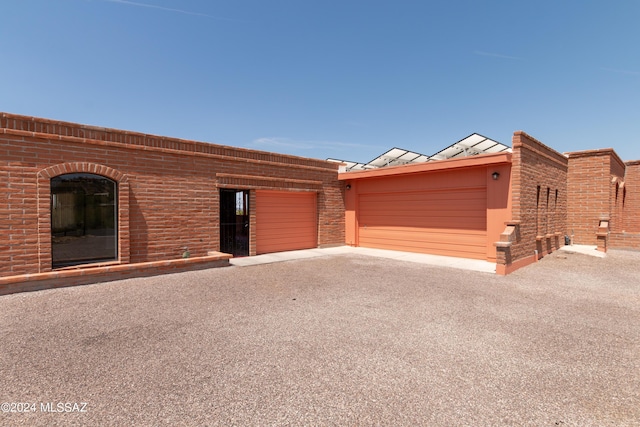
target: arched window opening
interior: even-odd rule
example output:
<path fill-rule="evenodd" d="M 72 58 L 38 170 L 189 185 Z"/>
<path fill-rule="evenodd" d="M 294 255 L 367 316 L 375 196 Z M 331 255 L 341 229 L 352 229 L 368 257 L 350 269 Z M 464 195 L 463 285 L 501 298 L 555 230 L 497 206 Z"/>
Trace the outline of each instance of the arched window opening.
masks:
<path fill-rule="evenodd" d="M 51 227 L 52 249 L 52 267 L 56 268 L 91 263 L 117 260 L 117 183 L 110 179 L 99 175 L 84 173 L 72 173 L 51 178 Z"/>

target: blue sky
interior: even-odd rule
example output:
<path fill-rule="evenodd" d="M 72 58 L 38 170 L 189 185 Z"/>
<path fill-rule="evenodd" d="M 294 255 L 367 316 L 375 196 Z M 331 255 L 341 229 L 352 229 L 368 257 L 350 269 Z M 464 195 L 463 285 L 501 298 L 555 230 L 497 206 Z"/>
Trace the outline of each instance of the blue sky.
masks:
<path fill-rule="evenodd" d="M 329 157 L 366 162 L 394 146 L 430 155 L 474 132 L 510 145 L 513 132 L 521 129 L 560 152 L 613 147 L 623 160 L 640 160 L 640 0 L 467 1 L 351 0 L 3 0 L 0 7 L 1 111 L 317 158 Z"/>

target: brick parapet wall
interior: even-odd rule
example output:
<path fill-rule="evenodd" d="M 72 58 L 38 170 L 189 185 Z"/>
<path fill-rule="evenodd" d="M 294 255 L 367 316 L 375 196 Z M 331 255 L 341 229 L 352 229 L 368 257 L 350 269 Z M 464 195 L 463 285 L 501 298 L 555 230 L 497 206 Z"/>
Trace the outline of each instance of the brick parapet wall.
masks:
<path fill-rule="evenodd" d="M 621 159 L 613 149 L 611 149 L 611 157 L 610 172 L 612 176 L 624 177 L 626 170 L 626 166 L 625 162 Z"/>
<path fill-rule="evenodd" d="M 623 218 L 621 231 L 628 233 L 636 233 L 640 234 L 640 161 L 626 162 L 626 172 L 624 180 L 624 186 L 620 196 L 620 202 Z M 640 248 L 638 244 L 635 248 Z"/>
<path fill-rule="evenodd" d="M 563 244 L 563 237 L 566 231 L 567 195 L 567 188 L 566 184 L 568 163 L 567 158 L 524 132 L 518 131 L 513 134 L 512 177 L 512 216 L 513 220 L 509 222 L 500 242 L 496 244 L 498 263 L 504 262 L 507 267 L 511 264 L 521 264 L 537 255 L 541 256 L 556 249 Z"/>
<path fill-rule="evenodd" d="M 519 130 L 513 134 L 513 151 L 511 169 L 511 194 L 512 220 L 508 221 L 499 242 L 496 242 L 497 274 L 505 274 L 534 261 L 564 244 L 564 236 L 566 229 L 567 199 L 567 174 L 568 162 L 566 157 L 525 133 Z"/>
<path fill-rule="evenodd" d="M 186 246 L 194 257 L 206 256 L 207 252 L 219 250 L 219 188 L 266 189 L 285 191 L 313 191 L 319 194 L 318 246 L 344 244 L 344 215 L 343 184 L 337 180 L 337 164 L 314 159 L 306 159 L 187 141 L 185 152 L 173 139 L 149 137 L 143 146 L 117 141 L 129 132 L 95 128 L 95 136 L 112 140 L 107 141 L 59 135 L 63 133 L 78 135 L 88 128 L 79 124 L 74 132 L 72 123 L 53 129 L 46 126 L 60 126 L 43 119 L 25 120 L 2 113 L 2 125 L 21 126 L 29 130 L 0 129 L 0 197 L 8 202 L 0 205 L 0 277 L 50 271 L 50 236 L 49 177 L 78 170 L 77 165 L 93 165 L 89 172 L 110 176 L 119 183 L 120 214 L 127 216 L 119 221 L 121 225 L 128 221 L 128 229 L 120 229 L 121 255 L 128 254 L 121 262 L 140 263 L 180 258 Z M 125 198 L 129 207 L 122 210 Z M 41 133 L 48 130 L 55 134 Z"/>
<path fill-rule="evenodd" d="M 609 184 L 611 167 L 609 153 L 605 152 L 593 153 L 586 155 L 579 153 L 569 153 L 568 189 L 569 193 L 568 230 L 572 238 L 572 242 L 576 244 L 596 245 L 599 220 L 611 217 L 610 192 Z"/>
<path fill-rule="evenodd" d="M 601 221 L 608 221 L 608 230 L 620 231 L 623 226 L 624 220 L 621 209 L 623 202 L 622 193 L 626 190 L 619 188 L 625 178 L 625 165 L 612 148 L 567 153 L 569 160 L 568 186 L 569 196 L 568 229 L 572 236 L 573 243 L 591 245 L 606 246 L 606 242 L 602 242 L 605 230 L 600 228 Z"/>
<path fill-rule="evenodd" d="M 624 212 L 623 207 L 624 182 L 626 171 L 626 166 L 624 163 L 613 150 L 611 150 L 610 169 L 609 194 L 610 217 L 609 230 L 613 232 L 624 230 Z"/>
<path fill-rule="evenodd" d="M 616 181 L 612 187 L 612 196 L 613 214 L 617 221 L 612 225 L 609 237 L 609 248 L 631 249 L 640 250 L 640 161 L 630 161 L 625 164 L 626 168 L 624 178 Z"/>
<path fill-rule="evenodd" d="M 66 122 L 7 113 L 0 113 L 0 128 L 4 132 L 12 132 L 26 136 L 48 135 L 48 139 L 70 141 L 77 139 L 81 142 L 102 142 L 160 149 L 189 153 L 198 153 L 237 159 L 242 159 L 283 164 L 315 167 L 332 170 L 335 166 L 325 161 L 261 151 L 168 137 Z"/>

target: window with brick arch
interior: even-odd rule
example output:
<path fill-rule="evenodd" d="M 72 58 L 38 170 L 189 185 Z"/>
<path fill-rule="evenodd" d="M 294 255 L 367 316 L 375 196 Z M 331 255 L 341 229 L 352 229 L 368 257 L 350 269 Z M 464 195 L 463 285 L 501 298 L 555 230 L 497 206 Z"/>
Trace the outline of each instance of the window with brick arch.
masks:
<path fill-rule="evenodd" d="M 86 173 L 71 173 L 58 176 L 51 179 L 51 216 L 52 268 L 60 268 L 69 266 L 117 260 L 117 199 L 117 183 L 111 179 L 98 175 Z"/>

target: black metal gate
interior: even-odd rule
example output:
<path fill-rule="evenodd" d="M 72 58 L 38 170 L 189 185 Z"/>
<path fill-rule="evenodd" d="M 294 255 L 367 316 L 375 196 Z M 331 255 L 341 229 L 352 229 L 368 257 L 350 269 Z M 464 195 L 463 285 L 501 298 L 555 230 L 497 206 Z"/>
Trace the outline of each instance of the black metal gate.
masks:
<path fill-rule="evenodd" d="M 243 190 L 220 189 L 220 248 L 221 252 L 233 254 L 235 256 L 249 256 L 249 191 Z"/>

